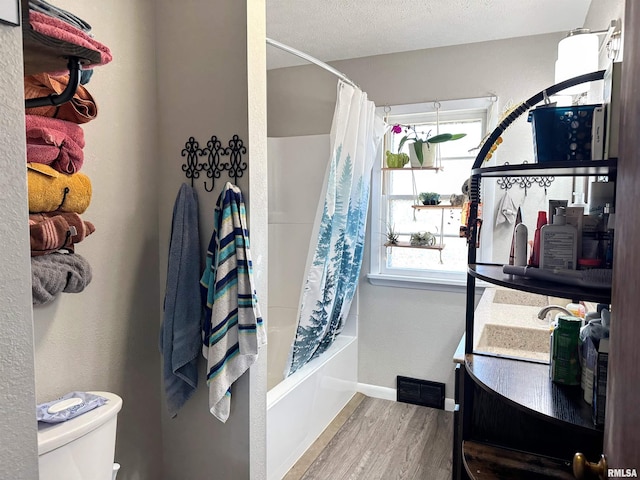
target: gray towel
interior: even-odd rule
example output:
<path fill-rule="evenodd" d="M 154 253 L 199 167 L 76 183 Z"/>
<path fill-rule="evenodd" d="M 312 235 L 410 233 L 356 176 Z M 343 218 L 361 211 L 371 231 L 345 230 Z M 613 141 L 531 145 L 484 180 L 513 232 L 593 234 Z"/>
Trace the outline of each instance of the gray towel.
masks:
<path fill-rule="evenodd" d="M 51 253 L 46 255 L 31 258 L 32 280 L 32 296 L 34 305 L 44 304 L 50 302 L 61 292 L 72 293 L 80 293 L 91 282 L 92 274 L 90 265 L 83 257 L 78 254 Z"/>
<path fill-rule="evenodd" d="M 200 248 L 198 222 L 198 207 L 196 191 L 186 184 L 182 184 L 174 206 L 169 250 L 167 280 L 164 302 L 164 315 L 160 335 L 160 348 L 164 359 L 163 374 L 165 391 L 168 409 L 171 416 L 175 417 L 178 411 L 197 389 L 197 363 L 201 342 L 201 326 L 202 308 L 200 296 Z"/>

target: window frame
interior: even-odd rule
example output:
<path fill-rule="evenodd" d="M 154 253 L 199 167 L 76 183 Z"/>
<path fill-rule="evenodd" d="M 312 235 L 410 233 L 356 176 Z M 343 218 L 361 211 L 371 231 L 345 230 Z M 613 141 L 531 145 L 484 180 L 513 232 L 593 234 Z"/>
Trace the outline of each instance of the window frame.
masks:
<path fill-rule="evenodd" d="M 371 221 L 368 235 L 370 246 L 370 269 L 367 275 L 369 282 L 375 285 L 436 290 L 459 291 L 466 287 L 466 272 L 456 272 L 431 269 L 415 269 L 387 268 L 385 260 L 385 248 L 383 239 L 386 233 L 386 220 L 388 216 L 388 199 L 383 194 L 383 164 L 384 152 L 389 149 L 390 135 L 385 135 L 378 159 L 372 171 L 371 206 Z M 462 120 L 481 117 L 483 124 L 482 138 L 495 127 L 496 120 L 497 96 L 482 97 L 382 107 L 378 107 L 378 113 L 383 116 L 393 115 L 390 123 L 413 124 L 422 122 L 425 116 L 436 112 L 436 107 L 439 108 L 440 121 Z M 477 257 L 479 262 L 484 258 L 490 258 L 490 247 L 482 241 Z M 432 255 L 439 255 L 435 250 Z"/>

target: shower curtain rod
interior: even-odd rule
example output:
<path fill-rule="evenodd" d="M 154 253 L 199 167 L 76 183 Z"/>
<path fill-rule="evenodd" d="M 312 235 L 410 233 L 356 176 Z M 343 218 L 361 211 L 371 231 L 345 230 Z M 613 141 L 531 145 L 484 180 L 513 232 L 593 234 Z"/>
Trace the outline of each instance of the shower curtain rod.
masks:
<path fill-rule="evenodd" d="M 338 70 L 312 56 L 280 42 L 266 37 L 266 43 L 287 52 L 299 57 L 324 69 L 335 75 L 347 83 L 356 88 L 360 88 L 344 74 Z"/>

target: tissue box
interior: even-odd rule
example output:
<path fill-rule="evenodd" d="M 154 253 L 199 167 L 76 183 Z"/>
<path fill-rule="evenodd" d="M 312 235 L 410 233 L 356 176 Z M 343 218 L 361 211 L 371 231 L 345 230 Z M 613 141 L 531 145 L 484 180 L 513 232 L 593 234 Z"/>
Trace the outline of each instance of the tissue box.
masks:
<path fill-rule="evenodd" d="M 590 161 L 592 153 L 592 133 L 594 109 L 602 105 L 580 105 L 582 106 L 554 107 L 543 106 L 530 111 L 528 120 L 532 123 L 535 159 L 539 163 L 566 161 Z"/>

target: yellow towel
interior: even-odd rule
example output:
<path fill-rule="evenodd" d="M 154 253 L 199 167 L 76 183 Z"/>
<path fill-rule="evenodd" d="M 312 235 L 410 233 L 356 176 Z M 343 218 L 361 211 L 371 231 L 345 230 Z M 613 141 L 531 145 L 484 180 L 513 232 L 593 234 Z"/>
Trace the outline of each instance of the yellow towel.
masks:
<path fill-rule="evenodd" d="M 84 213 L 90 203 L 92 191 L 91 183 L 88 177 L 81 173 L 67 175 L 56 171 L 48 165 L 35 163 L 27 163 L 28 170 L 27 174 L 28 188 L 29 211 L 37 213 L 59 210 L 65 212 Z"/>

